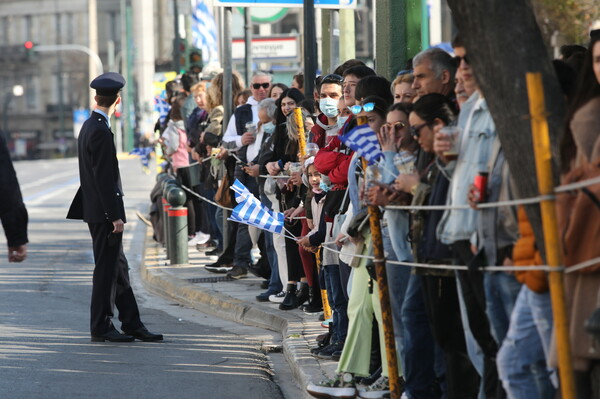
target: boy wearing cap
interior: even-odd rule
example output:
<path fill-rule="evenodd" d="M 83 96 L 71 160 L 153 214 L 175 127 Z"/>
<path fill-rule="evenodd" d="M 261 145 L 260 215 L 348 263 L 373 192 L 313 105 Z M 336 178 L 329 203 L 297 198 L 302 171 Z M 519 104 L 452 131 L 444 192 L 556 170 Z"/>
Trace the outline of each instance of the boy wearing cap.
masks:
<path fill-rule="evenodd" d="M 140 320 L 139 310 L 129 282 L 128 265 L 122 246 L 122 234 L 126 220 L 123 202 L 123 195 L 113 135 L 110 129 L 110 118 L 120 101 L 119 92 L 125 84 L 125 80 L 119 73 L 109 72 L 99 76 L 90 83 L 90 87 L 96 90 L 95 98 L 97 105 L 90 117 L 82 126 L 78 140 L 79 171 L 81 184 L 67 215 L 67 219 L 80 219 L 87 223 L 92 237 L 95 263 L 91 304 L 91 341 L 96 342 L 130 342 L 136 339 L 144 341 L 159 341 L 163 339 L 163 335 L 150 333 Z M 116 330 L 111 320 L 115 304 L 119 312 L 119 318 L 122 324 L 123 334 Z"/>

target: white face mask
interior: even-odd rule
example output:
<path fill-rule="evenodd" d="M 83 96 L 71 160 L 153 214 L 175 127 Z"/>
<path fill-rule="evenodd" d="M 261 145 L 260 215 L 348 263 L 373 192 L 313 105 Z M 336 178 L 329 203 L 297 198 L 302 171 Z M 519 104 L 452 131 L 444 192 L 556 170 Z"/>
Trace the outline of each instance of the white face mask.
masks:
<path fill-rule="evenodd" d="M 319 107 L 323 114 L 329 118 L 333 118 L 337 116 L 339 112 L 337 107 L 338 105 L 338 101 L 334 99 L 330 98 L 322 98 L 319 102 Z"/>
<path fill-rule="evenodd" d="M 339 116 L 341 117 L 338 117 L 337 124 L 340 129 L 341 129 L 348 119 L 349 117 L 347 116 L 343 117 Z"/>

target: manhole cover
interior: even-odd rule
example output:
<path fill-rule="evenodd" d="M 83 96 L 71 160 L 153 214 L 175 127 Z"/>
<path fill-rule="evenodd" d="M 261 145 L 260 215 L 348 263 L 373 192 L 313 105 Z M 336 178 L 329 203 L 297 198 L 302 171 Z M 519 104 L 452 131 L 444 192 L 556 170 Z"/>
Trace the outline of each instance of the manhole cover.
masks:
<path fill-rule="evenodd" d="M 211 283 L 222 282 L 233 281 L 234 279 L 227 276 L 222 276 L 220 277 L 213 277 L 197 278 L 187 279 L 188 282 L 193 283 Z"/>

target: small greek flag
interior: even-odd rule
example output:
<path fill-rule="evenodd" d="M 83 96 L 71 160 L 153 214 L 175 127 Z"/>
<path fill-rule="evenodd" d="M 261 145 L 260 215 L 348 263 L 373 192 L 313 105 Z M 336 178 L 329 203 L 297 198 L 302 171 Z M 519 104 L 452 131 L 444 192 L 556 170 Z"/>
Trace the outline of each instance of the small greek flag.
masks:
<path fill-rule="evenodd" d="M 370 163 L 377 161 L 383 154 L 375 132 L 366 124 L 360 125 L 344 135 L 340 137 L 340 140 L 347 146 L 364 158 Z"/>
<path fill-rule="evenodd" d="M 164 98 L 160 96 L 156 96 L 154 99 L 154 110 L 158 113 L 161 126 L 162 125 L 164 125 L 167 116 L 170 109 L 169 105 Z"/>
<path fill-rule="evenodd" d="M 233 185 L 229 187 L 234 191 L 236 202 L 240 203 L 247 200 L 247 199 L 251 197 L 254 198 L 251 192 L 237 179 L 236 179 L 233 184 Z"/>
<path fill-rule="evenodd" d="M 249 191 L 243 184 L 236 179 L 231 188 L 235 193 L 238 204 L 233 210 L 231 216 L 228 220 L 246 224 L 264 230 L 278 234 L 282 234 L 284 226 L 284 213 L 274 212 L 266 207 L 255 197 Z"/>
<path fill-rule="evenodd" d="M 218 40 L 218 32 L 214 18 L 211 12 L 207 6 L 204 0 L 191 0 L 192 12 L 193 19 L 192 26 L 192 38 L 194 46 L 202 50 L 202 56 L 204 64 L 219 61 Z"/>

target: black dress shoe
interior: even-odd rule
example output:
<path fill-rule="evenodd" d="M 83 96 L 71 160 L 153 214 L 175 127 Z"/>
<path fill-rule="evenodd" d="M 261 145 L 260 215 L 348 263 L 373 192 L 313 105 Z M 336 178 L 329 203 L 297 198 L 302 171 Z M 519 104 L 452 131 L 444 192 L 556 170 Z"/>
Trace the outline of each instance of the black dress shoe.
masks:
<path fill-rule="evenodd" d="M 161 341 L 163 340 L 163 334 L 157 334 L 149 332 L 146 327 L 141 327 L 133 331 L 123 332 L 129 335 L 136 339 L 146 342 L 150 342 Z"/>
<path fill-rule="evenodd" d="M 119 333 L 116 329 L 113 329 L 101 335 L 97 336 L 92 336 L 91 339 L 92 342 L 103 342 L 107 341 L 112 342 L 130 342 L 134 341 L 134 337 L 132 335 L 128 335 Z"/>

